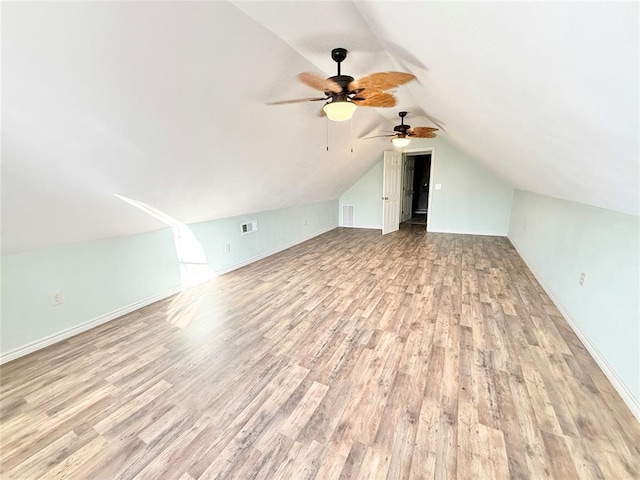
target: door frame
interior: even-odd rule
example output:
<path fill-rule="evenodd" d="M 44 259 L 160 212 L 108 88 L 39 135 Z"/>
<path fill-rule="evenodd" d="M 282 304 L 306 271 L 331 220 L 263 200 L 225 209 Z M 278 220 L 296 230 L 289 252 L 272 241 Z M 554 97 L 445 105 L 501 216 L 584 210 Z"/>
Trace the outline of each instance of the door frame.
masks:
<path fill-rule="evenodd" d="M 402 182 L 403 196 L 401 208 L 401 212 L 400 223 L 411 219 L 413 212 L 412 206 L 413 194 L 413 180 L 414 176 L 415 160 L 409 169 L 409 164 L 408 157 L 403 151 L 402 160 L 403 166 L 401 182 Z M 407 184 L 407 179 L 411 176 L 411 182 L 410 186 L 408 190 L 412 191 L 411 196 L 411 202 L 407 202 L 409 203 L 408 213 L 406 209 L 405 211 L 407 197 L 405 187 Z M 411 173 L 409 176 L 409 172 Z"/>
<path fill-rule="evenodd" d="M 422 154 L 431 154 L 430 174 L 429 185 L 426 232 L 431 231 L 430 224 L 431 226 L 431 217 L 433 208 L 434 172 L 435 169 L 436 147 L 423 147 L 421 148 L 405 148 L 403 152 L 405 156 L 414 156 Z"/>

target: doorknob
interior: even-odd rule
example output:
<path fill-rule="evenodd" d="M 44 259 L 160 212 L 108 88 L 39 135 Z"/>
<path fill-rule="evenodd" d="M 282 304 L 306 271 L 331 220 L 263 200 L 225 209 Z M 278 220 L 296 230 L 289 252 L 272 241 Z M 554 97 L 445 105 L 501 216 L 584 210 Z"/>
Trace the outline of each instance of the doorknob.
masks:
<path fill-rule="evenodd" d="M 382 197 L 382 200 L 388 200 L 388 197 Z"/>

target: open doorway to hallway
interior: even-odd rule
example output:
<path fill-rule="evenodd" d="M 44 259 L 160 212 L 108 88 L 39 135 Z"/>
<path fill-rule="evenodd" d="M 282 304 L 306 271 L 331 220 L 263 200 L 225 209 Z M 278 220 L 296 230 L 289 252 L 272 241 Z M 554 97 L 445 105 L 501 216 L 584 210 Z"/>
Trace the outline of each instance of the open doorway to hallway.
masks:
<path fill-rule="evenodd" d="M 418 152 L 406 154 L 404 163 L 403 174 L 403 196 L 401 217 L 401 221 L 409 225 L 424 225 L 426 230 L 428 216 L 429 202 L 429 194 L 431 170 L 432 156 L 431 152 Z"/>

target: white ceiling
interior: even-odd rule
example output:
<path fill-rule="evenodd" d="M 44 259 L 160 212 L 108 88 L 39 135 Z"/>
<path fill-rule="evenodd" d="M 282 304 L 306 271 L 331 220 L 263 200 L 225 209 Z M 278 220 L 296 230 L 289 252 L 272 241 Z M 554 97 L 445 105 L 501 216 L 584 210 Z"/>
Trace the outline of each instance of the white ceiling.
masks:
<path fill-rule="evenodd" d="M 164 225 L 116 198 L 114 192 L 145 203 L 185 223 L 190 223 L 336 198 L 379 159 L 386 141 L 356 141 L 375 128 L 395 125 L 398 109 L 410 110 L 413 125 L 431 125 L 430 118 L 445 126 L 442 135 L 518 188 L 632 214 L 639 215 L 639 48 L 637 3 L 517 2 L 480 3 L 438 2 L 19 2 L 2 4 L 2 247 L 4 254 L 158 229 Z M 419 79 L 398 89 L 399 107 L 392 109 L 358 109 L 353 122 L 331 123 L 317 116 L 321 102 L 266 107 L 265 102 L 316 95 L 294 78 L 296 73 L 310 70 L 330 76 L 336 73 L 329 51 L 338 45 L 350 50 L 342 71 L 357 78 L 376 71 L 397 70 L 413 72 Z"/>

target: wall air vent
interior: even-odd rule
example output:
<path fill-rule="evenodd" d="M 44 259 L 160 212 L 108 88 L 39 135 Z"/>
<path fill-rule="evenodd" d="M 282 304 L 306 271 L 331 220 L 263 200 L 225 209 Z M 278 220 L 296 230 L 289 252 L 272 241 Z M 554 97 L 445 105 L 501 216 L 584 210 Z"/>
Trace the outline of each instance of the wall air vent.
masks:
<path fill-rule="evenodd" d="M 257 220 L 253 220 L 253 221 L 241 224 L 241 234 L 244 235 L 255 232 L 259 229 L 258 228 Z"/>
<path fill-rule="evenodd" d="M 348 227 L 354 225 L 354 219 L 355 209 L 354 205 L 342 205 L 342 226 L 346 226 Z"/>

